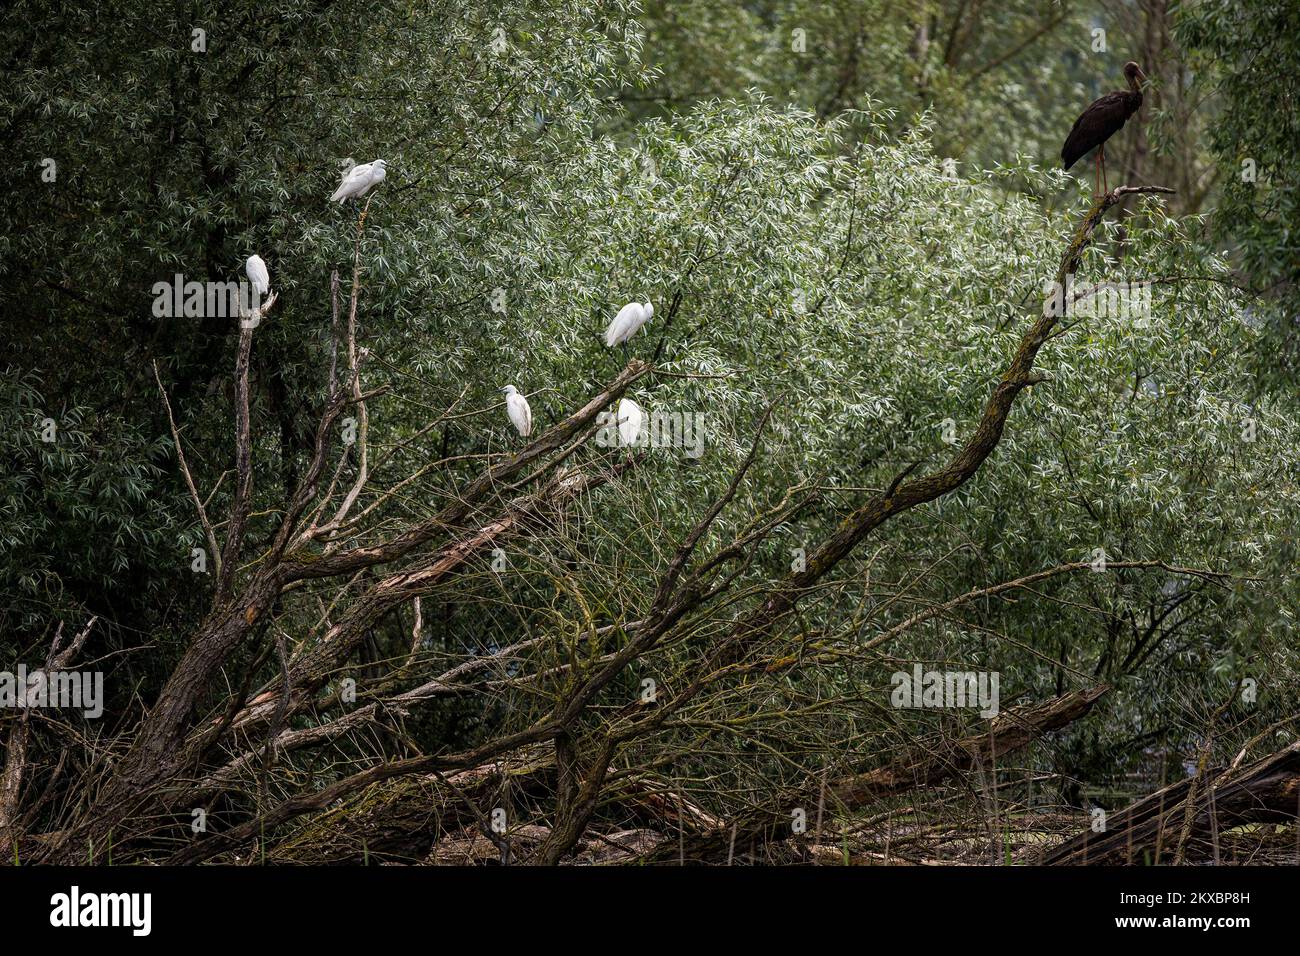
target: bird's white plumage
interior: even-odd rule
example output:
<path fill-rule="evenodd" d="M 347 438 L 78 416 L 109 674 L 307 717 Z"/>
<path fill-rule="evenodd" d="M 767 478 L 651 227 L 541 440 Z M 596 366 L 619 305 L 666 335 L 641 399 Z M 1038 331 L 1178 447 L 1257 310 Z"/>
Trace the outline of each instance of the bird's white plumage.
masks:
<path fill-rule="evenodd" d="M 644 413 L 640 406 L 631 399 L 624 398 L 619 401 L 617 409 L 617 417 L 620 440 L 623 446 L 630 447 L 634 445 L 640 433 L 644 419 Z"/>
<path fill-rule="evenodd" d="M 253 254 L 246 261 L 246 273 L 250 281 L 259 294 L 263 296 L 269 292 L 269 272 L 265 262 L 259 255 Z"/>
<path fill-rule="evenodd" d="M 350 198 L 363 196 L 386 178 L 386 160 L 379 159 L 372 162 L 352 167 L 344 176 L 340 185 L 331 196 L 331 200 L 341 203 Z"/>
<path fill-rule="evenodd" d="M 622 344 L 629 340 L 641 326 L 645 324 L 654 314 L 654 306 L 650 302 L 643 303 L 631 302 L 624 306 L 618 313 L 608 327 L 605 334 L 606 346 L 611 347 Z"/>
<path fill-rule="evenodd" d="M 523 395 L 519 394 L 515 386 L 509 385 L 502 390 L 506 396 L 506 408 L 509 419 L 521 436 L 526 437 L 530 435 L 532 427 L 532 416 L 529 404 Z"/>

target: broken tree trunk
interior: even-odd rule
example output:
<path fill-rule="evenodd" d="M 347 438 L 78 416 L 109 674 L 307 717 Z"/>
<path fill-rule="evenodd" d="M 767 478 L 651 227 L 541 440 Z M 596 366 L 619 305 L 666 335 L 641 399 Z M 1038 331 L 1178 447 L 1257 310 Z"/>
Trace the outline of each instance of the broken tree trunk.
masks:
<path fill-rule="evenodd" d="M 1300 740 L 1282 750 L 1235 771 L 1215 774 L 1209 786 L 1197 787 L 1192 800 L 1189 831 L 1192 843 L 1202 847 L 1217 834 L 1245 823 L 1295 823 L 1300 812 Z M 1053 865 L 1160 863 L 1172 861 L 1176 844 L 1187 821 L 1188 799 L 1195 778 L 1189 778 L 1166 787 L 1108 817 L 1103 832 L 1086 831 L 1050 850 L 1031 853 L 1024 862 Z"/>
<path fill-rule="evenodd" d="M 1046 733 L 1065 726 L 1089 713 L 1094 703 L 1110 689 L 1104 684 L 1004 712 L 992 720 L 987 731 L 975 736 L 940 743 L 913 752 L 878 768 L 831 781 L 826 788 L 829 810 L 855 811 L 877 800 L 935 784 L 1022 747 Z M 792 836 L 789 812 L 792 807 L 816 805 L 821 783 L 813 782 L 805 793 L 792 795 L 779 806 L 772 806 L 724 826 L 678 840 L 669 840 L 641 858 L 643 862 L 685 861 L 706 863 L 726 861 L 734 852 L 752 856 L 755 850 L 785 841 Z"/>

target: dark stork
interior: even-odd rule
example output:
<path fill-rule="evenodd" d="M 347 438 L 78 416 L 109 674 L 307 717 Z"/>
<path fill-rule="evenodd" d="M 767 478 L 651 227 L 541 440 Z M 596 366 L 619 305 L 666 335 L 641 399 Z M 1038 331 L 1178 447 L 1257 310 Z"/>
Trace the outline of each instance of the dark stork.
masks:
<path fill-rule="evenodd" d="M 1123 127 L 1127 120 L 1140 109 L 1142 102 L 1141 83 L 1147 78 L 1137 63 L 1131 61 L 1125 64 L 1123 70 L 1129 89 L 1107 93 L 1088 106 L 1076 121 L 1063 146 L 1061 154 L 1064 169 L 1068 169 L 1090 150 L 1097 148 L 1096 161 L 1096 178 L 1101 187 L 1106 189 L 1104 147 L 1105 142 Z"/>

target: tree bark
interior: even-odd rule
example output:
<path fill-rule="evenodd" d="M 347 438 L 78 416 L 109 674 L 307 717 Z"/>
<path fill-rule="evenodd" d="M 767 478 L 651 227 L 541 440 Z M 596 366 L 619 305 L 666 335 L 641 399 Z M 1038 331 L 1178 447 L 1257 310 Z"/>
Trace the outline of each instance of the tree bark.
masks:
<path fill-rule="evenodd" d="M 1192 776 L 1168 786 L 1107 817 L 1105 830 L 1099 833 L 1088 830 L 1048 851 L 1029 854 L 1025 862 L 1048 865 L 1143 864 L 1157 865 L 1172 859 L 1189 811 L 1192 842 L 1204 849 L 1206 840 L 1232 827 L 1247 823 L 1294 823 L 1300 813 L 1300 740 L 1280 751 L 1237 770 L 1219 773 L 1208 787 L 1194 788 Z"/>

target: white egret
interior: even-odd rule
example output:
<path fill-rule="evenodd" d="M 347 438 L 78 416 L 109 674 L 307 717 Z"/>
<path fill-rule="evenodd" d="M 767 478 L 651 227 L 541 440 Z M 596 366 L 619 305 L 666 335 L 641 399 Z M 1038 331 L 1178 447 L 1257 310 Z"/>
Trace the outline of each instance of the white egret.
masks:
<path fill-rule="evenodd" d="M 529 404 L 523 395 L 519 394 L 514 385 L 508 385 L 501 390 L 506 395 L 506 408 L 509 419 L 522 438 L 530 435 L 532 428 L 532 416 Z"/>
<path fill-rule="evenodd" d="M 383 181 L 386 175 L 386 160 L 379 159 L 372 162 L 352 167 L 344 176 L 340 185 L 329 198 L 342 204 L 346 199 L 363 197 L 369 190 Z"/>
<path fill-rule="evenodd" d="M 626 447 L 632 447 L 639 436 L 644 420 L 644 413 L 641 407 L 631 399 L 623 398 L 618 405 L 616 414 L 621 444 Z"/>
<path fill-rule="evenodd" d="M 626 304 L 618 313 L 606 330 L 605 339 L 607 347 L 625 344 L 654 314 L 654 306 L 648 301 L 643 304 L 634 302 Z"/>
<path fill-rule="evenodd" d="M 253 286 L 260 296 L 265 296 L 269 290 L 269 272 L 265 262 L 259 255 L 253 254 L 246 261 L 246 273 Z"/>

